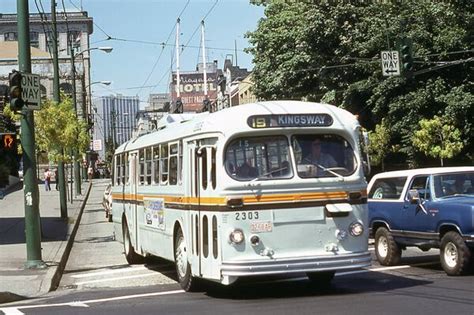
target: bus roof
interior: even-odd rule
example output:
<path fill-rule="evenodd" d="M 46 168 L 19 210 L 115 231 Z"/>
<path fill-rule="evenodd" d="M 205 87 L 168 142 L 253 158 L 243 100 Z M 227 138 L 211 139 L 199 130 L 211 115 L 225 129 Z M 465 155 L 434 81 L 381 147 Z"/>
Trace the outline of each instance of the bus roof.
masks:
<path fill-rule="evenodd" d="M 355 116 L 349 112 L 345 110 L 332 105 L 309 102 L 293 101 L 267 101 L 241 105 L 224 109 L 213 113 L 185 114 L 175 114 L 165 115 L 160 121 L 158 130 L 138 137 L 130 140 L 119 147 L 115 153 L 119 153 L 132 150 L 150 145 L 157 142 L 158 136 L 161 143 L 189 136 L 205 133 L 219 133 L 231 135 L 237 132 L 256 131 L 247 124 L 248 117 L 255 115 L 309 114 L 326 114 L 332 117 L 332 123 L 330 127 L 322 127 L 320 128 L 343 129 L 354 131 L 360 125 Z M 300 127 L 283 127 L 285 128 L 300 129 Z"/>

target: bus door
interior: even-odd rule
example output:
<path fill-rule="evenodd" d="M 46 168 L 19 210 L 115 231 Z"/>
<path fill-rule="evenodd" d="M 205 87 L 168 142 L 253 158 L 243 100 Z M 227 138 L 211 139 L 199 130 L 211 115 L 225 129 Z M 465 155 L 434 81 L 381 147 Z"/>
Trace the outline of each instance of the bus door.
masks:
<path fill-rule="evenodd" d="M 200 272 L 203 277 L 214 279 L 220 279 L 219 265 L 220 255 L 220 249 L 218 246 L 218 212 L 212 210 L 213 201 L 216 196 L 216 146 L 217 138 L 207 138 L 199 141 L 195 149 L 195 157 L 196 179 L 194 182 L 198 204 L 198 216 L 199 220 L 198 229 L 198 234 L 199 238 L 197 243 L 199 248 L 197 252 L 199 256 Z"/>
<path fill-rule="evenodd" d="M 129 187 L 130 187 L 128 199 L 129 199 L 129 210 L 127 214 L 126 213 L 129 227 L 130 239 L 135 249 L 141 248 L 138 245 L 138 237 L 137 206 L 137 202 L 138 194 L 137 196 L 138 178 L 138 168 L 139 166 L 138 151 L 130 152 L 129 159 Z"/>

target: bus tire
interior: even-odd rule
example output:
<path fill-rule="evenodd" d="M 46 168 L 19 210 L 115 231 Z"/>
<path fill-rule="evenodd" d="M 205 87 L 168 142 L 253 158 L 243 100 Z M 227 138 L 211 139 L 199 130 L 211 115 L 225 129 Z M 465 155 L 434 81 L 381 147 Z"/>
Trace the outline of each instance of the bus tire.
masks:
<path fill-rule="evenodd" d="M 440 252 L 440 258 L 442 267 L 446 274 L 450 276 L 457 276 L 466 274 L 470 269 L 470 262 L 472 253 L 466 244 L 461 236 L 457 232 L 451 231 L 445 234 L 441 239 Z"/>
<path fill-rule="evenodd" d="M 323 272 L 307 272 L 306 274 L 312 284 L 316 285 L 317 287 L 324 288 L 329 287 L 333 278 L 334 278 L 335 272 L 336 271 L 327 271 Z"/>
<path fill-rule="evenodd" d="M 129 264 L 139 264 L 143 262 L 143 257 L 137 254 L 134 249 L 131 243 L 130 236 L 126 219 L 124 218 L 122 221 L 123 242 L 124 246 L 124 252 L 126 259 Z"/>
<path fill-rule="evenodd" d="M 198 279 L 192 276 L 191 267 L 188 261 L 188 257 L 187 252 L 186 243 L 181 229 L 178 229 L 176 234 L 174 238 L 174 254 L 176 271 L 179 283 L 182 289 L 187 292 L 192 292 L 198 290 Z"/>
<path fill-rule="evenodd" d="M 399 245 L 395 241 L 391 233 L 385 227 L 381 227 L 376 230 L 375 237 L 375 245 L 374 243 L 376 257 L 380 264 L 386 266 L 393 266 L 399 264 L 401 257 L 401 249 Z"/>

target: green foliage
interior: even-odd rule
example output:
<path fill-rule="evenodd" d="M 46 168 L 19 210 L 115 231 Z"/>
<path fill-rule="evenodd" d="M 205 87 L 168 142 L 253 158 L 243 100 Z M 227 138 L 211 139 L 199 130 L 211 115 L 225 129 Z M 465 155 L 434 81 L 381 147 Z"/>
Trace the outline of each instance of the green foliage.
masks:
<path fill-rule="evenodd" d="M 443 166 L 443 160 L 447 158 L 451 158 L 462 151 L 463 145 L 461 138 L 461 134 L 460 130 L 449 124 L 446 120 L 436 116 L 432 119 L 422 119 L 419 123 L 421 129 L 415 132 L 412 141 L 414 146 L 425 154 L 432 157 L 441 159 L 441 166 Z"/>
<path fill-rule="evenodd" d="M 371 159 L 371 164 L 378 165 L 382 164 L 382 170 L 384 170 L 383 162 L 386 156 L 391 150 L 389 145 L 390 141 L 390 131 L 387 125 L 385 120 L 382 120 L 382 122 L 376 126 L 374 131 L 369 132 L 369 152 Z"/>
<path fill-rule="evenodd" d="M 472 58 L 472 39 L 474 35 L 474 1 L 439 2 L 414 0 L 377 2 L 365 1 L 344 1 L 336 2 L 320 1 L 252 0 L 254 4 L 264 6 L 266 16 L 260 20 L 256 30 L 247 34 L 251 47 L 247 50 L 254 55 L 254 91 L 258 99 L 299 99 L 328 102 L 345 108 L 360 117 L 361 124 L 367 129 L 372 130 L 384 120 L 391 136 L 388 147 L 398 146 L 410 165 L 420 164 L 425 157 L 415 154 L 412 141 L 413 130 L 421 119 L 432 119 L 435 115 L 452 117 L 452 125 L 461 131 L 461 138 L 465 145 L 463 151 L 457 156 L 461 159 L 470 156 L 474 150 L 474 108 Z M 414 77 L 410 79 L 402 77 L 382 77 L 380 51 L 393 50 L 397 41 L 404 37 L 409 38 L 413 41 Z M 437 69 L 440 62 L 444 63 L 465 60 Z"/>
<path fill-rule="evenodd" d="M 85 122 L 77 118 L 72 105 L 71 99 L 64 95 L 61 96 L 63 101 L 58 104 L 50 100 L 44 101 L 41 110 L 35 112 L 35 128 L 37 149 L 48 152 L 48 156 L 50 160 L 55 162 L 60 161 L 69 162 L 72 160 L 71 153 L 75 149 L 79 152 L 85 152 L 89 144 L 89 135 L 88 135 Z"/>

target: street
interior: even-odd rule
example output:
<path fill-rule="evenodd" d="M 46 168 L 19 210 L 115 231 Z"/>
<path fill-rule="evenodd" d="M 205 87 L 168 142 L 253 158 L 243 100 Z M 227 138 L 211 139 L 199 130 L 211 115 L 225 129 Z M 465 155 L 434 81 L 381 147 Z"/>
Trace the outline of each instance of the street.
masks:
<path fill-rule="evenodd" d="M 107 221 L 98 197 L 89 199 L 61 282 L 57 290 L 49 293 L 47 297 L 4 306 L 0 310 L 5 314 L 100 314 L 161 313 L 170 314 L 195 313 L 199 314 L 222 313 L 283 314 L 297 311 L 303 314 L 327 314 L 370 313 L 396 314 L 416 311 L 422 314 L 439 314 L 451 311 L 461 314 L 472 314 L 474 306 L 474 276 L 450 277 L 441 269 L 437 249 L 424 253 L 414 248 L 404 251 L 401 265 L 392 267 L 382 267 L 374 259 L 369 270 L 357 270 L 337 274 L 330 288 L 325 289 L 314 287 L 303 274 L 290 279 L 281 277 L 262 278 L 243 281 L 229 287 L 209 283 L 203 292 L 185 293 L 177 283 L 173 264 L 157 258 L 148 260 L 145 264 L 130 266 L 125 261 L 122 244 L 114 241 L 112 224 Z M 107 183 L 103 180 L 94 185 L 94 189 L 105 189 Z"/>

